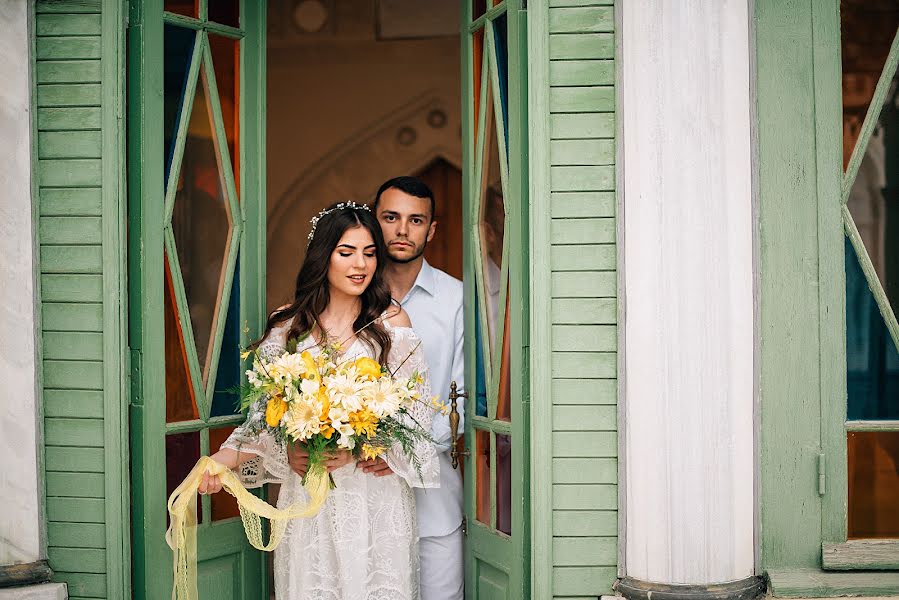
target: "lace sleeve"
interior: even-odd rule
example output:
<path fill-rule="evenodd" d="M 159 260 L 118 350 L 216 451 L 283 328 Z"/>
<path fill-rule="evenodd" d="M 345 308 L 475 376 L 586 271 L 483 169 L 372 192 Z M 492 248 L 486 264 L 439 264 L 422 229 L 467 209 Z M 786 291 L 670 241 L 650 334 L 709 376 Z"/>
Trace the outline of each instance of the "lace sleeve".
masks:
<path fill-rule="evenodd" d="M 422 402 L 416 402 L 410 412 L 413 419 L 426 431 L 431 431 L 432 420 L 436 411 L 429 403 L 432 395 L 428 370 L 423 351 L 419 346 L 420 340 L 410 327 L 388 327 L 392 340 L 391 350 L 388 357 L 388 364 L 391 369 L 397 369 L 396 376 L 408 377 L 417 371 L 422 377 L 422 383 L 419 390 Z M 414 452 L 419 468 L 405 453 L 397 442 L 386 454 L 386 461 L 395 474 L 403 478 L 410 487 L 429 488 L 439 487 L 439 473 L 440 467 L 436 447 L 432 441 L 422 440 L 415 445 Z"/>
<path fill-rule="evenodd" d="M 286 450 L 273 436 L 264 430 L 264 415 L 269 396 L 264 396 L 249 408 L 245 422 L 234 430 L 221 447 L 233 449 L 243 455 L 252 455 L 253 457 L 240 465 L 234 471 L 244 485 L 249 488 L 259 487 L 267 483 L 282 483 L 291 471 L 288 462 Z M 260 356 L 269 359 L 279 356 L 285 351 L 287 327 L 283 326 L 273 329 L 259 347 Z"/>

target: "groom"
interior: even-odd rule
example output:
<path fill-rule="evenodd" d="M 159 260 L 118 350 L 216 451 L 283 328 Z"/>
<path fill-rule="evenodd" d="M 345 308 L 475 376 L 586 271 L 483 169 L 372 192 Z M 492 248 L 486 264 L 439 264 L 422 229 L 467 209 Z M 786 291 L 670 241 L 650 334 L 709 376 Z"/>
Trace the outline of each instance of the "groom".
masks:
<path fill-rule="evenodd" d="M 460 392 L 464 385 L 463 352 L 463 282 L 430 265 L 423 256 L 426 246 L 434 237 L 436 230 L 434 195 L 428 186 L 418 178 L 405 176 L 388 180 L 378 189 L 373 209 L 383 232 L 389 258 L 385 273 L 393 297 L 408 313 L 414 330 L 421 339 L 429 370 L 432 393 L 447 404 L 451 381 L 457 382 Z M 440 462 L 440 487 L 436 489 L 415 489 L 420 543 L 422 600 L 463 600 L 462 515 L 462 482 L 459 472 L 452 467 L 449 455 L 453 442 L 448 416 L 437 413 L 434 418 L 431 433 L 437 443 Z M 361 464 L 367 472 L 383 476 L 391 472 L 385 461 L 378 459 Z"/>

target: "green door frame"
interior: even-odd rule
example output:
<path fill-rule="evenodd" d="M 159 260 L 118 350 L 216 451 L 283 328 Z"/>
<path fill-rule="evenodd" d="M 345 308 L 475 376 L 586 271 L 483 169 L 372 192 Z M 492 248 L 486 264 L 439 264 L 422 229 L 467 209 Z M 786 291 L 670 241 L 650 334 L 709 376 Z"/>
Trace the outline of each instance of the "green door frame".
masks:
<path fill-rule="evenodd" d="M 505 306 L 507 299 L 510 319 L 511 422 L 477 416 L 477 343 L 483 343 L 483 356 L 490 356 L 488 335 L 466 335 L 466 389 L 470 392 L 466 407 L 466 444 L 469 452 L 466 463 L 465 510 L 467 529 L 465 565 L 466 597 L 474 598 L 502 593 L 508 598 L 530 598 L 529 374 L 529 241 L 528 228 L 527 15 L 519 0 L 506 0 L 472 20 L 472 2 L 462 2 L 463 154 L 463 178 L 465 322 L 466 331 L 475 332 L 478 322 L 486 324 L 484 303 L 476 300 L 484 293 L 478 266 L 481 255 L 479 235 L 481 185 L 488 143 L 485 124 L 490 120 L 489 113 L 496 111 L 500 155 L 508 142 L 508 163 L 500 162 L 501 178 L 505 186 L 505 235 L 501 281 L 508 279 L 508 288 L 501 290 L 498 306 Z M 496 531 L 496 434 L 512 435 L 511 537 Z M 491 524 L 480 523 L 476 517 L 477 493 L 475 482 L 477 477 L 475 424 L 490 437 L 490 504 Z M 503 125 L 492 21 L 504 15 L 507 28 L 507 94 L 508 126 Z M 485 364 L 488 415 L 496 415 L 499 376 L 490 376 L 500 370 L 501 352 Z M 483 54 L 481 70 L 481 89 L 475 90 L 473 79 L 473 33 L 483 28 Z M 480 107 L 477 132 L 472 111 L 476 99 Z M 490 332 L 484 324 L 480 331 Z"/>
<path fill-rule="evenodd" d="M 163 598 L 171 594 L 171 555 L 163 536 L 166 528 L 165 483 L 166 462 L 164 448 L 159 446 L 166 433 L 163 290 L 164 280 L 165 212 L 163 106 L 163 22 L 172 22 L 189 29 L 216 31 L 216 26 L 194 19 L 163 14 L 163 0 L 131 0 L 128 42 L 128 121 L 129 253 L 129 332 L 131 355 L 131 445 L 133 598 Z M 242 343 L 264 323 L 265 225 L 265 4 L 249 0 L 241 0 L 240 10 L 244 31 L 221 27 L 219 33 L 242 38 L 240 58 L 240 211 L 234 218 L 235 233 L 242 236 L 239 256 L 241 321 Z M 232 522 L 201 525 L 199 553 L 200 561 L 235 544 L 246 544 L 239 519 Z M 267 598 L 264 558 L 260 554 L 257 574 L 244 573 L 240 598 L 257 591 Z M 200 16 L 205 16 L 207 1 L 200 2 Z M 209 497 L 202 500 L 208 512 Z"/>

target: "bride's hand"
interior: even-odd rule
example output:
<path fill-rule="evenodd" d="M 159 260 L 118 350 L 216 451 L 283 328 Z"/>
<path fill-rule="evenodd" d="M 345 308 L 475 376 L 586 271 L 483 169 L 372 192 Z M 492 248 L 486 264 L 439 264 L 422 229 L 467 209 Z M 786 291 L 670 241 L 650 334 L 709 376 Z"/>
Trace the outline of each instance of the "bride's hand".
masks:
<path fill-rule="evenodd" d="M 346 450 L 339 450 L 329 454 L 324 463 L 324 465 L 329 473 L 337 469 L 355 461 L 355 459 L 350 451 Z"/>
<path fill-rule="evenodd" d="M 209 470 L 203 472 L 203 478 L 198 487 L 199 494 L 211 494 L 219 492 L 222 488 L 222 484 L 219 475 L 210 475 Z"/>

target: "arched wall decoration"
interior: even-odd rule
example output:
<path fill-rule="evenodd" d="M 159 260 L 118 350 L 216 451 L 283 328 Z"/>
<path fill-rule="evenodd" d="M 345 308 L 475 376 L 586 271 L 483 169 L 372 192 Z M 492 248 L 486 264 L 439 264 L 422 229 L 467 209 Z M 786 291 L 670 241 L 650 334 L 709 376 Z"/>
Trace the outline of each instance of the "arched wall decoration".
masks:
<path fill-rule="evenodd" d="M 294 277 L 299 260 L 304 254 L 310 218 L 329 203 L 347 199 L 369 202 L 380 184 L 389 177 L 419 172 L 440 157 L 461 170 L 462 156 L 459 108 L 453 97 L 449 102 L 430 91 L 386 117 L 373 118 L 371 125 L 350 136 L 303 173 L 269 207 L 267 240 L 268 244 L 268 269 L 267 292 L 269 308 L 280 305 L 291 297 Z M 403 145 L 396 140 L 398 131 L 406 126 L 417 133 L 413 144 Z M 429 124 L 429 114 L 438 109 L 447 115 L 447 123 L 439 128 Z"/>

